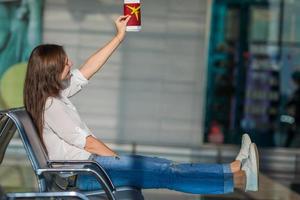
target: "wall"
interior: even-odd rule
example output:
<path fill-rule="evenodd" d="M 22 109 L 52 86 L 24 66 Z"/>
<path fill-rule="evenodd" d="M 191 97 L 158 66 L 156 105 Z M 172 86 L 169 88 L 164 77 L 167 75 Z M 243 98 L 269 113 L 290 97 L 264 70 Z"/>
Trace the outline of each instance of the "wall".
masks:
<path fill-rule="evenodd" d="M 205 66 L 206 42 L 207 0 L 191 0 L 187 1 L 173 0 L 144 0 L 142 6 L 142 31 L 138 33 L 128 33 L 125 40 L 120 47 L 101 70 L 90 82 L 86 89 L 72 99 L 79 111 L 83 119 L 99 138 L 108 141 L 119 141 L 169 145 L 194 146 L 202 144 L 203 120 L 203 106 L 206 68 Z M 122 11 L 122 0 L 90 0 L 86 1 L 74 0 L 46 0 L 44 19 L 44 42 L 63 44 L 75 67 L 79 67 L 91 53 L 111 39 L 115 31 L 113 21 Z"/>

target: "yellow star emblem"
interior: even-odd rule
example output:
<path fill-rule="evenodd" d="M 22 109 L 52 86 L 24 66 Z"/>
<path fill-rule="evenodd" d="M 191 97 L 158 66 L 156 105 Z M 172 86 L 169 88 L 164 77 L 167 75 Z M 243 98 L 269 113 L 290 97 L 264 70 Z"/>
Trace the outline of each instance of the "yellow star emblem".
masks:
<path fill-rule="evenodd" d="M 131 7 L 133 6 L 126 5 L 131 11 L 130 15 L 135 14 L 135 16 L 137 20 L 138 22 L 139 20 L 139 15 L 138 15 L 140 11 L 140 6 L 136 7 Z"/>

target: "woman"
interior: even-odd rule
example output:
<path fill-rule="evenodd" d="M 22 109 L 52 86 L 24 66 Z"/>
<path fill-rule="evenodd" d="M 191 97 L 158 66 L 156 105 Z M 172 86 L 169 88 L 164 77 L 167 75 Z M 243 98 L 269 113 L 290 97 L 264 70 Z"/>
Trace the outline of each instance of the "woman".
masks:
<path fill-rule="evenodd" d="M 235 161 L 229 164 L 176 164 L 171 161 L 165 159 L 133 155 L 119 155 L 94 136 L 86 125 L 80 118 L 78 112 L 68 98 L 79 92 L 83 86 L 87 84 L 89 79 L 101 68 L 113 52 L 119 45 L 125 37 L 125 31 L 126 25 L 130 17 L 128 16 L 120 16 L 115 22 L 117 33 L 114 38 L 103 47 L 89 57 L 79 70 L 78 69 L 71 71 L 72 63 L 68 58 L 62 47 L 57 45 L 40 45 L 33 50 L 29 60 L 25 83 L 24 94 L 24 100 L 26 109 L 32 117 L 37 127 L 40 139 L 46 148 L 49 158 L 53 160 L 82 160 L 93 159 L 101 164 L 107 171 L 116 186 L 132 186 L 140 188 L 167 188 L 185 192 L 201 194 L 215 194 L 232 192 L 234 188 L 243 188 L 246 182 L 246 190 L 257 190 L 258 178 L 256 148 L 247 135 L 243 135 L 242 147 L 240 152 Z M 98 189 L 101 187 L 91 176 L 78 176 L 76 183 L 81 190 L 87 190 Z M 244 164 L 241 167 L 241 160 Z"/>

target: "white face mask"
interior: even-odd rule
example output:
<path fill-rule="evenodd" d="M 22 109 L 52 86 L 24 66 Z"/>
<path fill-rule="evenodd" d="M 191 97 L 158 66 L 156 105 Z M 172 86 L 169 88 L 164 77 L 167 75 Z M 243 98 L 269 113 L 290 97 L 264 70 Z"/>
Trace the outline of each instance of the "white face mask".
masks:
<path fill-rule="evenodd" d="M 70 84 L 70 79 L 66 79 L 62 81 L 62 83 L 63 89 L 67 88 Z"/>

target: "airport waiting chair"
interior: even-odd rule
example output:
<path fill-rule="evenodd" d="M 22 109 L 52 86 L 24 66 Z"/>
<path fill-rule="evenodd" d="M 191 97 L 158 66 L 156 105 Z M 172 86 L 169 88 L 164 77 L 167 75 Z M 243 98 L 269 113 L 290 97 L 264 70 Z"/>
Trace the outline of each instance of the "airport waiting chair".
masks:
<path fill-rule="evenodd" d="M 6 148 L 16 129 L 19 134 L 25 148 L 27 154 L 37 178 L 39 188 L 40 192 L 65 191 L 75 190 L 91 198 L 115 200 L 117 199 L 126 200 L 144 200 L 141 190 L 131 187 L 115 187 L 105 170 L 97 162 L 89 160 L 80 160 L 76 161 L 72 160 L 57 160 L 59 161 L 49 160 L 44 148 L 40 141 L 34 124 L 30 116 L 24 108 L 17 108 L 0 112 L 0 165 L 2 163 Z M 75 188 L 62 188 L 58 182 L 62 180 L 68 183 L 68 177 L 73 177 L 78 174 L 93 174 L 101 184 L 102 190 L 92 191 L 80 191 Z"/>

